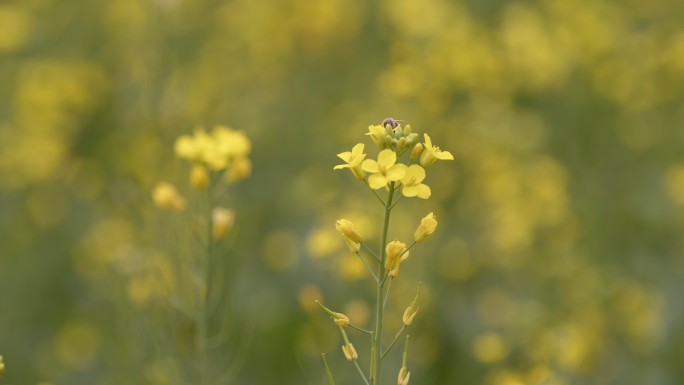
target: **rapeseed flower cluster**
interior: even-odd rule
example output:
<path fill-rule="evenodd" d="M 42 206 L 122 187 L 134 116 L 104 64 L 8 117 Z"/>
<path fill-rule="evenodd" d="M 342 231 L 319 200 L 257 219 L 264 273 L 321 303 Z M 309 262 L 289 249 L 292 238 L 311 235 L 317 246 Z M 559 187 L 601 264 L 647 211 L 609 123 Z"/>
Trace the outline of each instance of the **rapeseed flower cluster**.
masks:
<path fill-rule="evenodd" d="M 383 229 L 380 250 L 376 253 L 365 243 L 365 239 L 356 229 L 353 223 L 346 219 L 338 219 L 335 228 L 343 236 L 350 251 L 359 257 L 376 283 L 376 298 L 375 329 L 365 330 L 356 326 L 348 316 L 329 309 L 321 304 L 325 312 L 329 314 L 335 325 L 340 328 L 344 342 L 342 349 L 345 358 L 353 363 L 366 385 L 381 385 L 381 363 L 405 329 L 412 325 L 419 309 L 417 305 L 420 285 L 414 299 L 401 316 L 401 329 L 394 334 L 394 339 L 385 347 L 382 342 L 383 332 L 384 305 L 389 295 L 392 281 L 398 277 L 400 265 L 409 257 L 411 248 L 435 232 L 438 223 L 435 214 L 431 212 L 422 218 L 414 233 L 412 242 L 408 245 L 397 239 L 387 243 L 391 212 L 402 197 L 428 199 L 432 193 L 431 188 L 424 182 L 426 178 L 426 168 L 441 160 L 453 160 L 453 154 L 434 145 L 429 134 L 424 134 L 422 143 L 419 135 L 413 131 L 410 125 L 402 125 L 402 121 L 387 118 L 381 124 L 369 126 L 367 134 L 379 150 L 376 158 L 367 156 L 364 143 L 358 143 L 350 150 L 337 155 L 345 163 L 334 166 L 334 170 L 348 169 L 356 179 L 365 183 L 384 207 Z M 371 335 L 370 368 L 366 374 L 359 365 L 357 352 L 345 331 L 346 326 Z M 407 334 L 402 367 L 397 377 L 397 385 L 408 385 L 410 378 L 410 373 L 407 368 L 408 340 Z M 330 383 L 335 384 L 324 354 L 323 359 Z M 360 250 L 367 250 L 370 255 L 364 257 Z M 384 189 L 386 194 L 378 193 Z"/>

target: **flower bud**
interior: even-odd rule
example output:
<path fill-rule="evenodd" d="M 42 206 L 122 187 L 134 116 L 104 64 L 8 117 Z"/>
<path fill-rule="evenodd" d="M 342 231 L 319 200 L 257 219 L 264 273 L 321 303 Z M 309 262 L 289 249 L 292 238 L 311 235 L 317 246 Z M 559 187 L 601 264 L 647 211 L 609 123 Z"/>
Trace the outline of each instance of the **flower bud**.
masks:
<path fill-rule="evenodd" d="M 414 238 L 417 244 L 424 240 L 426 236 L 432 234 L 436 229 L 438 223 L 435 215 L 431 212 L 422 219 L 414 234 Z"/>
<path fill-rule="evenodd" d="M 403 314 L 402 321 L 404 325 L 409 326 L 411 325 L 413 321 L 419 310 L 419 307 L 414 310 L 413 306 L 408 306 L 405 310 Z"/>
<path fill-rule="evenodd" d="M 410 376 L 410 372 L 406 370 L 408 369 L 406 367 L 402 367 L 399 372 L 397 382 L 398 385 L 407 385 L 409 382 Z"/>
<path fill-rule="evenodd" d="M 357 243 L 361 243 L 363 239 L 355 230 L 353 224 L 349 221 L 345 219 L 339 219 L 336 223 L 336 230 L 348 239 L 353 242 Z"/>
<path fill-rule="evenodd" d="M 344 314 L 335 312 L 333 312 L 332 315 L 333 320 L 336 325 L 343 326 L 348 326 L 350 322 L 349 318 Z"/>
<path fill-rule="evenodd" d="M 209 175 L 207 170 L 204 166 L 199 164 L 196 164 L 192 166 L 190 174 L 190 184 L 195 188 L 199 190 L 204 190 L 208 187 L 209 181 Z"/>
<path fill-rule="evenodd" d="M 398 139 L 396 147 L 396 152 L 399 153 L 403 151 L 403 150 L 407 148 L 407 143 L 405 138 L 403 137 L 402 137 Z"/>
<path fill-rule="evenodd" d="M 388 275 L 395 278 L 398 273 L 400 263 L 408 257 L 409 253 L 406 249 L 406 244 L 395 240 L 387 244 L 386 249 L 385 269 L 388 270 Z"/>
<path fill-rule="evenodd" d="M 170 209 L 176 211 L 183 211 L 186 206 L 186 201 L 172 184 L 165 182 L 159 182 L 152 191 L 152 198 L 155 205 L 160 208 L 165 209 Z"/>
<path fill-rule="evenodd" d="M 417 143 L 413 148 L 410 154 L 410 159 L 413 160 L 417 159 L 421 154 L 424 148 L 422 143 Z"/>
<path fill-rule="evenodd" d="M 235 220 L 235 214 L 233 210 L 220 207 L 215 207 L 212 211 L 212 235 L 213 239 L 217 240 L 223 238 L 232 228 L 234 224 Z"/>
<path fill-rule="evenodd" d="M 357 359 L 358 359 L 358 354 L 354 347 L 352 343 L 346 343 L 348 344 L 342 346 L 342 350 L 345 356 L 348 361 L 353 361 Z"/>
<path fill-rule="evenodd" d="M 410 135 L 412 132 L 412 130 L 410 124 L 406 124 L 403 128 L 403 135 L 406 136 Z"/>

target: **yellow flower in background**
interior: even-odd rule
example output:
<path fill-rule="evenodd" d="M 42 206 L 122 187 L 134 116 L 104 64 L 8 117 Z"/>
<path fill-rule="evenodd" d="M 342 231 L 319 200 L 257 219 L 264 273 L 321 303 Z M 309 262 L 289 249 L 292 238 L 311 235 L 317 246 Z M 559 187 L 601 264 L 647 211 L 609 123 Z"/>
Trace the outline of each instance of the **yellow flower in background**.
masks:
<path fill-rule="evenodd" d="M 224 237 L 228 233 L 229 233 L 233 226 L 235 221 L 235 214 L 234 210 L 221 207 L 216 207 L 212 209 L 212 235 L 213 239 L 220 239 Z"/>
<path fill-rule="evenodd" d="M 227 179 L 230 182 L 236 182 L 242 180 L 246 178 L 251 174 L 252 170 L 252 163 L 250 159 L 245 157 L 243 157 L 235 160 L 228 170 Z"/>
<path fill-rule="evenodd" d="M 361 243 L 363 240 L 360 234 L 358 234 L 354 228 L 353 223 L 345 219 L 340 219 L 336 221 L 336 229 L 347 239 L 352 242 L 357 243 Z"/>
<path fill-rule="evenodd" d="M 420 165 L 412 165 L 407 168 L 406 174 L 402 180 L 402 194 L 406 197 L 416 197 L 423 199 L 428 199 L 431 195 L 431 188 L 421 182 L 425 179 L 425 170 Z"/>
<path fill-rule="evenodd" d="M 361 166 L 363 161 L 366 156 L 367 155 L 363 153 L 364 149 L 364 144 L 358 143 L 353 147 L 351 152 L 347 151 L 336 155 L 341 159 L 346 162 L 346 164 L 340 165 L 335 165 L 334 170 L 349 168 L 353 174 L 357 179 L 362 180 L 365 178 L 365 173 Z"/>
<path fill-rule="evenodd" d="M 249 154 L 251 150 L 251 141 L 244 133 L 230 129 L 224 126 L 215 126 L 210 134 L 206 132 L 203 128 L 197 128 L 192 136 L 188 135 L 179 136 L 175 143 L 175 153 L 179 158 L 186 159 L 193 162 L 203 164 L 215 171 L 220 171 L 230 167 L 236 163 L 242 162 L 243 166 L 239 169 L 243 171 L 243 173 L 233 172 L 234 175 L 248 175 L 250 171 L 244 172 L 246 170 L 251 170 L 251 163 L 249 167 L 244 167 L 244 160 Z"/>
<path fill-rule="evenodd" d="M 170 209 L 176 211 L 183 211 L 186 206 L 186 201 L 172 184 L 165 182 L 159 182 L 152 191 L 152 198 L 155 205 L 160 208 L 165 209 Z"/>
<path fill-rule="evenodd" d="M 402 164 L 396 164 L 397 156 L 395 152 L 389 149 L 385 149 L 379 153 L 377 161 L 370 159 L 365 160 L 362 165 L 363 170 L 372 174 L 369 176 L 368 181 L 369 186 L 373 189 L 379 189 L 388 185 L 389 182 L 401 180 L 406 174 L 407 167 Z"/>
<path fill-rule="evenodd" d="M 422 219 L 414 234 L 414 238 L 417 244 L 424 240 L 426 236 L 432 234 L 436 229 L 438 223 L 435 215 L 431 212 Z"/>
<path fill-rule="evenodd" d="M 4 373 L 5 369 L 5 365 L 3 360 L 3 356 L 1 354 L 0 356 L 0 378 Z"/>
<path fill-rule="evenodd" d="M 396 277 L 398 273 L 400 263 L 404 260 L 408 258 L 410 252 L 406 250 L 406 244 L 395 240 L 387 244 L 386 248 L 386 252 L 385 269 L 388 270 L 389 277 Z"/>
<path fill-rule="evenodd" d="M 192 166 L 190 174 L 190 184 L 195 188 L 199 190 L 204 190 L 208 187 L 209 183 L 209 175 L 206 167 L 200 164 L 196 164 Z"/>
<path fill-rule="evenodd" d="M 425 141 L 424 145 L 425 147 L 422 153 L 420 158 L 420 162 L 423 167 L 426 167 L 434 163 L 438 160 L 454 160 L 453 155 L 449 152 L 440 150 L 438 146 L 433 146 L 430 138 L 428 134 L 424 134 Z"/>

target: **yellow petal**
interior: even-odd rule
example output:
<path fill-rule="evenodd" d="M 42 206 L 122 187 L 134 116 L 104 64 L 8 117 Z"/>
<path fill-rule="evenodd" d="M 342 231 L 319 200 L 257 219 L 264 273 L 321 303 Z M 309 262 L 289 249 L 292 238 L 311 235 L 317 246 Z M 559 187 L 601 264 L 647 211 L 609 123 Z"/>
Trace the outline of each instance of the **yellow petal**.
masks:
<path fill-rule="evenodd" d="M 404 185 L 402 188 L 402 194 L 406 197 L 413 197 L 417 196 L 418 192 L 418 187 L 414 185 Z"/>
<path fill-rule="evenodd" d="M 437 151 L 435 155 L 438 159 L 443 160 L 453 160 L 454 158 L 452 154 L 448 151 Z"/>
<path fill-rule="evenodd" d="M 432 146 L 431 139 L 428 134 L 424 134 L 425 142 L 425 144 L 424 142 L 426 148 L 431 148 Z"/>
<path fill-rule="evenodd" d="M 417 197 L 423 199 L 428 199 L 431 195 L 431 191 L 430 187 L 424 184 L 420 184 L 416 186 L 417 190 Z"/>
<path fill-rule="evenodd" d="M 387 178 L 391 181 L 396 181 L 400 180 L 405 177 L 407 171 L 407 167 L 405 165 L 401 164 L 396 164 L 387 169 L 386 174 Z"/>
<path fill-rule="evenodd" d="M 339 157 L 339 158 L 348 163 L 352 161 L 353 156 L 352 152 L 347 152 L 349 151 L 345 152 L 336 155 Z"/>
<path fill-rule="evenodd" d="M 363 143 L 357 143 L 352 149 L 351 153 L 357 156 L 363 155 L 364 145 Z"/>
<path fill-rule="evenodd" d="M 387 178 L 381 174 L 373 174 L 369 176 L 368 181 L 369 186 L 373 189 L 378 189 L 382 188 L 386 186 L 388 182 Z"/>
<path fill-rule="evenodd" d="M 334 166 L 334 170 L 342 169 L 347 168 L 351 167 L 350 166 L 349 164 L 344 164 L 342 165 L 338 165 Z"/>
<path fill-rule="evenodd" d="M 388 168 L 395 164 L 396 162 L 397 157 L 395 152 L 390 149 L 386 149 L 382 151 L 381 151 L 378 156 L 378 164 L 383 167 Z"/>
<path fill-rule="evenodd" d="M 423 181 L 425 178 L 426 173 L 424 168 L 418 165 L 410 165 L 408 169 L 404 178 L 406 184 L 410 182 L 407 180 L 413 179 L 413 184 L 417 184 Z"/>
<path fill-rule="evenodd" d="M 379 171 L 379 167 L 378 163 L 374 160 L 370 159 L 366 159 L 362 164 L 362 169 L 367 172 L 372 173 L 376 173 Z"/>

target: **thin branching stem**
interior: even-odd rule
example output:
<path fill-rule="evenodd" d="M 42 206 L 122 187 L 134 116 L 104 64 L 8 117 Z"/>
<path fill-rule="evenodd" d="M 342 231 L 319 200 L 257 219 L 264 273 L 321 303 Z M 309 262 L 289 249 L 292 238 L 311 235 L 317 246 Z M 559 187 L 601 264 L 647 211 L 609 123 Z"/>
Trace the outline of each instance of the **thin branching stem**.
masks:
<path fill-rule="evenodd" d="M 361 241 L 362 246 L 374 257 L 377 262 L 380 262 L 380 259 L 366 243 L 362 242 Z"/>
<path fill-rule="evenodd" d="M 405 325 L 404 323 L 402 326 L 395 336 L 393 340 L 386 350 L 381 354 L 381 358 L 384 358 L 389 352 L 398 339 L 407 327 L 406 323 Z"/>
<path fill-rule="evenodd" d="M 363 263 L 377 284 L 379 281 L 379 280 L 377 276 L 375 274 L 372 269 L 367 262 L 364 257 L 361 256 L 360 253 L 357 252 L 356 254 Z"/>

